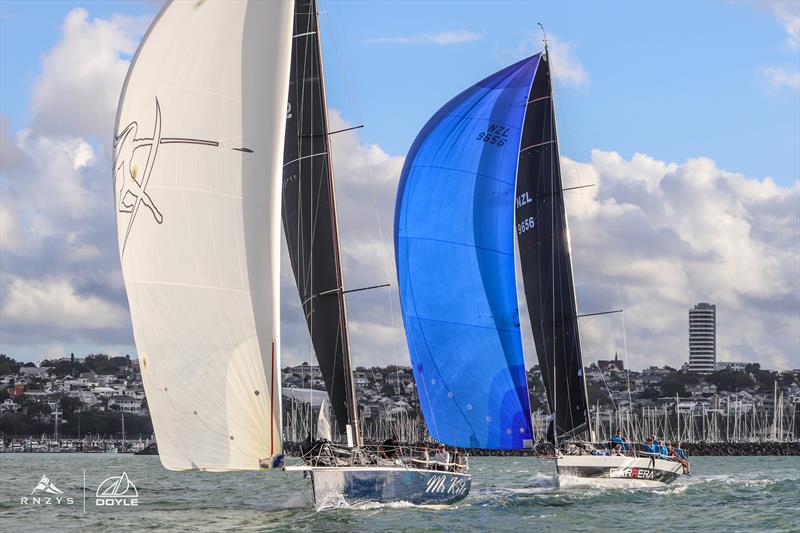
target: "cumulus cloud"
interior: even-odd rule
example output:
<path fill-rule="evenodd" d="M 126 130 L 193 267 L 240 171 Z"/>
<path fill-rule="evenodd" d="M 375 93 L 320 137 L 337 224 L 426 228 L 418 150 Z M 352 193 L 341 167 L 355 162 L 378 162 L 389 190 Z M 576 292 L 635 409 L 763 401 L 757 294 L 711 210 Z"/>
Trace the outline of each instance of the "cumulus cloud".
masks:
<path fill-rule="evenodd" d="M 113 328 L 125 323 L 127 311 L 123 306 L 91 295 L 80 295 L 69 279 L 41 280 L 33 280 L 16 277 L 12 277 L 7 286 L 2 307 L 2 315 L 8 326 L 36 326 L 70 332 L 75 329 L 86 330 Z"/>
<path fill-rule="evenodd" d="M 46 135 L 95 136 L 102 140 L 110 138 L 120 91 L 130 61 L 125 58 L 134 52 L 141 36 L 149 21 L 149 17 L 129 17 L 116 15 L 109 19 L 90 19 L 87 11 L 79 8 L 69 12 L 62 26 L 62 38 L 42 59 L 42 70 L 33 91 L 32 102 L 34 117 L 33 126 L 36 131 Z"/>
<path fill-rule="evenodd" d="M 758 73 L 764 79 L 771 90 L 775 90 L 784 88 L 794 91 L 800 91 L 800 73 L 798 69 L 797 51 L 800 47 L 800 3 L 790 0 L 775 0 L 766 4 L 779 24 L 783 29 L 786 35 L 784 46 L 792 56 L 794 62 L 792 66 L 767 66 L 759 68 Z"/>
<path fill-rule="evenodd" d="M 788 88 L 796 91 L 800 91 L 800 72 L 791 68 L 770 66 L 772 67 L 762 67 L 759 72 L 763 78 L 765 78 L 769 86 L 774 89 Z"/>
<path fill-rule="evenodd" d="M 794 50 L 800 49 L 800 4 L 793 0 L 774 0 L 768 3 L 772 12 L 775 17 L 782 26 L 786 34 L 786 39 L 785 44 L 789 49 Z"/>
<path fill-rule="evenodd" d="M 448 45 L 470 42 L 482 39 L 483 35 L 465 30 L 458 30 L 454 31 L 449 31 L 432 34 L 426 34 L 410 36 L 384 37 L 378 37 L 366 39 L 365 42 L 375 44 L 425 44 Z"/>
<path fill-rule="evenodd" d="M 356 365 L 395 364 L 409 364 L 396 290 L 392 234 L 395 194 L 404 158 L 387 154 L 379 145 L 361 143 L 355 130 L 331 136 L 338 219 L 345 288 L 350 289 L 378 285 L 390 282 L 392 287 L 354 293 L 346 296 L 351 350 L 353 360 Z M 282 341 L 284 361 L 290 364 L 313 360 L 313 355 L 288 258 L 284 248 L 282 271 Z M 329 114 L 330 130 L 344 129 L 350 126 L 336 109 L 331 109 Z"/>
<path fill-rule="evenodd" d="M 553 77 L 558 81 L 566 85 L 582 86 L 588 83 L 589 79 L 588 75 L 575 53 L 575 45 L 562 40 L 557 36 L 547 33 L 549 53 Z M 527 56 L 543 50 L 542 35 L 537 32 L 532 32 L 518 47 L 517 56 Z"/>
<path fill-rule="evenodd" d="M 687 309 L 701 300 L 718 304 L 718 360 L 755 360 L 774 368 L 796 367 L 800 343 L 800 182 L 784 188 L 769 178 L 755 179 L 721 169 L 708 158 L 694 158 L 682 163 L 667 163 L 639 153 L 627 161 L 615 152 L 594 150 L 589 163 L 579 163 L 562 157 L 566 184 L 595 183 L 597 187 L 567 193 L 568 206 L 579 302 L 582 312 L 604 311 L 623 305 L 629 353 L 633 367 L 668 363 L 677 367 L 688 359 Z M 581 325 L 589 358 L 605 358 L 623 349 L 619 317 L 584 318 Z"/>
<path fill-rule="evenodd" d="M 638 369 L 652 364 L 679 366 L 688 359 L 688 309 L 701 300 L 718 304 L 718 360 L 754 360 L 773 368 L 797 367 L 800 337 L 800 182 L 785 188 L 769 178 L 755 179 L 721 169 L 709 158 L 695 158 L 679 163 L 662 161 L 641 153 L 627 159 L 612 151 L 593 150 L 589 163 L 562 158 L 566 186 L 596 183 L 596 187 L 566 192 L 580 311 L 587 313 L 623 307 L 630 363 Z M 379 146 L 360 144 L 354 132 L 334 136 L 333 150 L 345 281 L 347 289 L 378 284 L 388 278 L 395 285 L 392 233 L 394 201 L 403 158 L 386 154 Z M 409 363 L 395 287 L 355 293 L 347 296 L 353 360 L 357 365 Z M 289 267 L 285 260 L 283 289 L 284 345 L 288 362 L 311 361 L 313 356 Z M 623 324 L 619 315 L 582 319 L 581 325 L 587 362 L 624 351 Z M 532 339 L 527 334 L 524 339 L 529 366 L 535 363 Z M 331 128 L 338 129 L 348 126 L 334 110 L 331 115 Z"/>
<path fill-rule="evenodd" d="M 109 147 L 117 101 L 131 55 L 146 25 L 146 19 L 115 16 L 108 20 L 90 19 L 85 9 L 71 10 L 63 23 L 61 40 L 45 55 L 31 96 L 32 122 L 17 132 L 13 131 L 6 117 L 2 117 L 0 151 L 0 297 L 0 350 L 34 360 L 69 345 L 122 347 L 132 345 L 129 316 L 117 258 L 113 212 L 108 205 L 112 197 Z"/>

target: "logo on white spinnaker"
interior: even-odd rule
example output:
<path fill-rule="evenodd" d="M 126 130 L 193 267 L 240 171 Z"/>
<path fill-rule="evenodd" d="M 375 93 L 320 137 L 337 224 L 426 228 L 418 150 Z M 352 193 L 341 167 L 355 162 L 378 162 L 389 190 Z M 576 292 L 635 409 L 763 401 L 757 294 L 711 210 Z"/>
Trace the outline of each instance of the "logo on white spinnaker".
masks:
<path fill-rule="evenodd" d="M 98 506 L 138 506 L 138 492 L 136 487 L 130 480 L 126 472 L 123 472 L 120 476 L 108 477 L 97 487 L 95 504 Z"/>
<path fill-rule="evenodd" d="M 60 496 L 64 494 L 49 478 L 45 473 L 32 491 L 30 497 L 20 497 L 20 504 L 25 505 L 73 505 L 74 499 L 70 497 Z M 33 496 L 38 493 L 45 493 L 45 495 Z M 54 497 L 46 496 L 46 494 L 54 495 Z"/>

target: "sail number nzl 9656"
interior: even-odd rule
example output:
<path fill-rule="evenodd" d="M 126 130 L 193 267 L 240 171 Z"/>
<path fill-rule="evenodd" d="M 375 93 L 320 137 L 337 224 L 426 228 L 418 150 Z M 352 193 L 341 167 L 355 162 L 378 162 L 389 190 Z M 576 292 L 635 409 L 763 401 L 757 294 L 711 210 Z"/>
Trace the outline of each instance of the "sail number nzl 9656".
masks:
<path fill-rule="evenodd" d="M 517 223 L 517 230 L 520 235 L 529 230 L 534 228 L 535 223 L 533 217 L 529 217 Z"/>
<path fill-rule="evenodd" d="M 498 146 L 503 146 L 508 139 L 509 127 L 504 126 L 497 124 L 490 124 L 486 131 L 482 131 L 477 135 L 476 140 L 480 140 L 488 144 L 492 144 Z"/>

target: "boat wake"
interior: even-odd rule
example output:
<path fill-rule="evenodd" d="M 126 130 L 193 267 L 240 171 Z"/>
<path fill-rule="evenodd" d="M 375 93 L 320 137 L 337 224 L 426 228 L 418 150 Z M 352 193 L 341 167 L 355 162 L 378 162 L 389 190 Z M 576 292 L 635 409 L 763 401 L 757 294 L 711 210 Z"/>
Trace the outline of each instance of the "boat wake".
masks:
<path fill-rule="evenodd" d="M 635 479 L 603 478 L 590 478 L 580 477 L 562 476 L 559 481 L 558 488 L 566 489 L 586 487 L 591 488 L 600 488 L 604 490 L 612 490 L 616 489 L 620 490 L 633 489 L 657 489 L 666 487 L 662 482 Z"/>
<path fill-rule="evenodd" d="M 526 486 L 528 487 L 540 489 L 543 488 L 550 489 L 558 487 L 558 481 L 556 477 L 552 475 L 542 474 L 544 473 L 538 473 L 527 481 Z"/>
<path fill-rule="evenodd" d="M 458 507 L 454 505 L 430 504 L 420 505 L 404 501 L 380 503 L 382 502 L 363 502 L 349 503 L 342 497 L 328 499 L 316 507 L 316 511 L 329 511 L 337 509 L 343 509 L 359 511 L 366 511 L 388 509 L 418 508 L 425 509 L 454 509 Z"/>

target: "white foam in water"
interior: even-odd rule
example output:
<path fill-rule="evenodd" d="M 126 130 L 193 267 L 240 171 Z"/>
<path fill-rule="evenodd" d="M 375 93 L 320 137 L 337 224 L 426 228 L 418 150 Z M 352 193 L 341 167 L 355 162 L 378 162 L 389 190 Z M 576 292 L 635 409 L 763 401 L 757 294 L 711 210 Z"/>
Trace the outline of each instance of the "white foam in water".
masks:
<path fill-rule="evenodd" d="M 443 509 L 458 509 L 457 505 L 430 504 L 420 505 L 405 501 L 380 503 L 381 502 L 359 502 L 351 504 L 347 502 L 344 498 L 330 498 L 316 508 L 317 511 L 325 511 L 335 509 L 346 509 L 362 511 L 368 510 L 389 509 L 416 508 L 420 508 L 436 510 Z"/>
<path fill-rule="evenodd" d="M 592 488 L 615 489 L 659 488 L 664 487 L 663 483 L 655 481 L 613 478 L 615 479 L 605 478 L 589 478 L 566 476 L 562 476 L 558 481 L 560 488 L 587 487 Z"/>
<path fill-rule="evenodd" d="M 715 483 L 723 485 L 740 485 L 744 487 L 765 487 L 773 485 L 782 480 L 779 479 L 750 479 L 727 474 L 721 475 L 710 475 L 691 478 L 690 484 L 711 483 Z"/>
<path fill-rule="evenodd" d="M 340 495 L 331 495 L 322 500 L 316 507 L 317 511 L 329 510 L 330 509 L 350 507 L 350 504 L 345 500 L 343 496 L 339 494 Z"/>
<path fill-rule="evenodd" d="M 313 499 L 309 493 L 298 491 L 299 492 L 290 493 L 289 497 L 281 504 L 281 508 L 285 509 L 300 508 L 306 508 L 313 504 Z"/>
<path fill-rule="evenodd" d="M 558 481 L 556 477 L 542 473 L 538 473 L 527 481 L 527 485 L 531 487 L 542 488 L 558 488 Z"/>
<path fill-rule="evenodd" d="M 654 490 L 653 493 L 656 494 L 670 496 L 684 493 L 688 488 L 690 484 L 676 484 L 669 487 L 663 490 Z"/>

